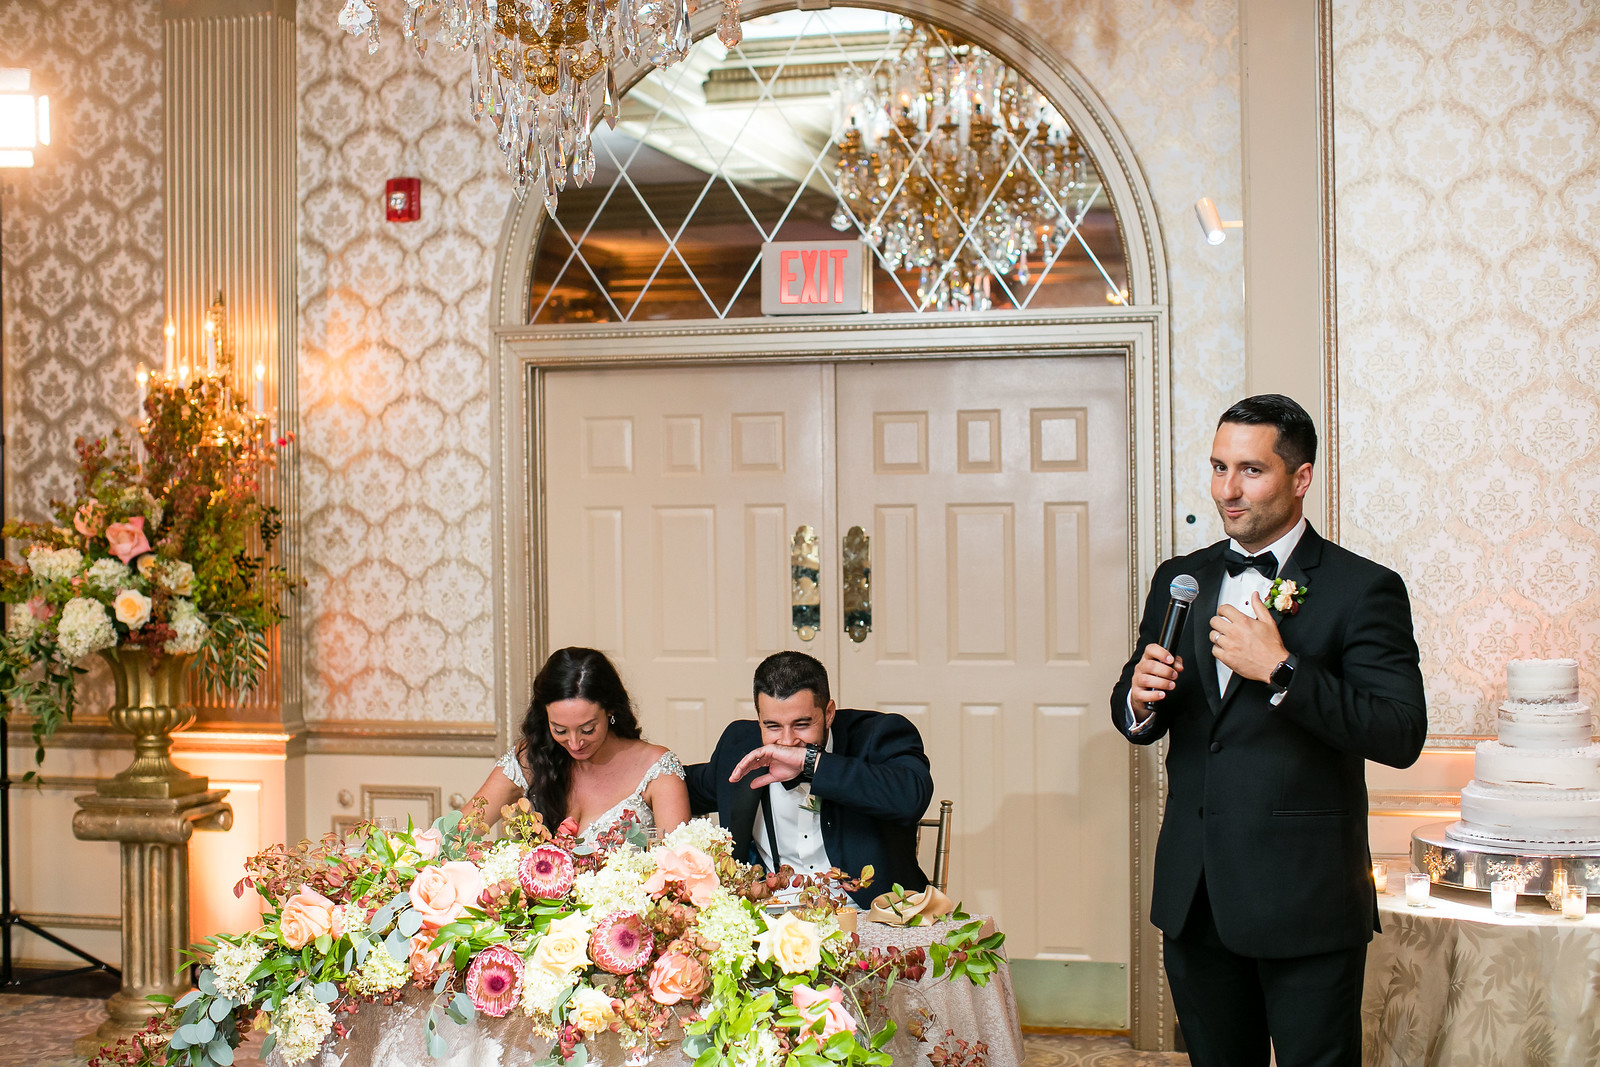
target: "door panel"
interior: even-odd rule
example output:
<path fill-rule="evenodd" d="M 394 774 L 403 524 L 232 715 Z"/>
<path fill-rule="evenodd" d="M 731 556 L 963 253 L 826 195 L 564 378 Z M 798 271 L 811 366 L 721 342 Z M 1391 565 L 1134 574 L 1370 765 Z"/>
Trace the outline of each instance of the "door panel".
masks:
<path fill-rule="evenodd" d="M 906 713 L 921 728 L 934 770 L 935 798 L 955 801 L 951 891 L 970 907 L 999 915 L 1013 954 L 1123 961 L 1127 952 L 1127 763 L 1124 743 L 1101 709 L 1127 653 L 1128 435 L 1123 364 L 1116 359 L 1078 358 L 879 363 L 841 366 L 837 372 L 838 524 L 871 529 L 874 628 L 862 644 L 841 641 L 840 702 Z"/>
<path fill-rule="evenodd" d="M 823 444 L 824 387 L 832 368 L 813 366 L 694 368 L 553 372 L 546 376 L 544 420 L 548 618 L 551 649 L 575 643 L 601 648 L 617 663 L 649 738 L 672 747 L 686 762 L 706 759 L 727 721 L 753 712 L 749 688 L 755 664 L 774 651 L 798 647 L 836 666 L 828 628 L 810 643 L 800 641 L 790 626 L 788 544 L 796 524 L 811 523 L 822 537 L 824 571 L 833 564 L 831 527 L 825 526 L 823 465 L 832 449 Z"/>

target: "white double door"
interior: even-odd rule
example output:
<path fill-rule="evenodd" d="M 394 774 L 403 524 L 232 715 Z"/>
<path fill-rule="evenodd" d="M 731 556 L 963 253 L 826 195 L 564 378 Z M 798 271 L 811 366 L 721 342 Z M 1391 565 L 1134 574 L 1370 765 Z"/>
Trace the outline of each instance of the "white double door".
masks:
<path fill-rule="evenodd" d="M 803 649 L 826 663 L 839 706 L 900 712 L 919 726 L 932 766 L 936 798 L 955 802 L 949 891 L 969 908 L 997 915 L 1014 956 L 1121 961 L 1127 960 L 1128 820 L 1126 744 L 1108 722 L 1107 697 L 1127 653 L 1129 625 L 1128 431 L 1124 363 L 1108 357 L 797 364 L 550 372 L 544 390 L 546 585 L 550 648 L 574 644 L 601 648 L 617 663 L 649 737 L 691 762 L 708 757 L 726 722 L 752 714 L 751 673 L 763 657 L 783 649 Z M 841 544 L 854 525 L 870 535 L 872 630 L 858 643 L 842 630 Z M 813 526 L 820 546 L 821 627 L 809 642 L 792 627 L 790 539 L 799 525 Z"/>

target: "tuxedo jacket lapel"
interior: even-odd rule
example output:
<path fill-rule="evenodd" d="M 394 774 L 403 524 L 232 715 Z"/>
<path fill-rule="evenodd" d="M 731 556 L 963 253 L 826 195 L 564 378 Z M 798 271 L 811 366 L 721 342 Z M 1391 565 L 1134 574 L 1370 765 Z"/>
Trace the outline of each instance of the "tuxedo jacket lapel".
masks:
<path fill-rule="evenodd" d="M 1308 523 L 1289 559 L 1279 572 L 1279 577 L 1294 581 L 1298 585 L 1309 585 L 1307 572 L 1317 567 L 1321 562 L 1323 540 Z M 1231 675 L 1226 691 L 1220 698 L 1220 709 L 1225 709 L 1242 685 L 1242 678 L 1236 673 Z M 1293 617 L 1285 613 L 1273 612 L 1281 636 L 1290 626 Z"/>
<path fill-rule="evenodd" d="M 1221 581 L 1226 572 L 1219 547 L 1213 549 L 1212 558 L 1200 568 L 1196 578 L 1199 585 L 1199 593 L 1194 603 L 1187 627 L 1193 650 L 1189 662 L 1198 673 L 1197 678 L 1213 715 L 1220 713 L 1223 701 L 1217 684 L 1217 668 L 1210 639 L 1210 619 L 1216 615 L 1219 601 Z"/>
<path fill-rule="evenodd" d="M 732 784 L 733 791 L 728 828 L 733 836 L 733 855 L 742 862 L 746 862 L 753 843 L 755 819 L 759 802 L 763 795 L 763 791 L 750 788 L 749 783 L 760 772 L 759 768 L 740 781 Z"/>

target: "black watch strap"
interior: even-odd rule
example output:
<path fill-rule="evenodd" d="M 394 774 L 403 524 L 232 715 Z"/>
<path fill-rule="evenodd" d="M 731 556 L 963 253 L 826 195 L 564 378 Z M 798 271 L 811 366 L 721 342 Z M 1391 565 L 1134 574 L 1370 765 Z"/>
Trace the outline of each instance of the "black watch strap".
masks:
<path fill-rule="evenodd" d="M 803 780 L 810 781 L 813 777 L 821 751 L 820 747 L 814 744 L 807 744 L 806 753 L 799 777 Z"/>

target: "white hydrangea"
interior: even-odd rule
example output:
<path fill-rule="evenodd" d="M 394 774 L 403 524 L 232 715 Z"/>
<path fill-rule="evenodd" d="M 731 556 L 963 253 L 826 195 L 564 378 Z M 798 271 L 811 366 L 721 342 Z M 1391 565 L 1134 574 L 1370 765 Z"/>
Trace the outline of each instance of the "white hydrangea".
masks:
<path fill-rule="evenodd" d="M 712 969 L 730 971 L 743 976 L 755 959 L 755 940 L 761 931 L 758 921 L 744 901 L 725 891 L 720 891 L 701 909 L 698 917 L 700 934 L 710 940 L 717 942 L 719 947 L 712 955 Z"/>
<path fill-rule="evenodd" d="M 169 624 L 176 635 L 165 643 L 163 650 L 169 654 L 191 654 L 199 651 L 204 643 L 208 633 L 207 624 L 191 600 L 176 598 L 171 601 Z"/>
<path fill-rule="evenodd" d="M 494 845 L 480 865 L 480 869 L 484 885 L 489 886 L 505 880 L 516 881 L 521 860 L 528 850 L 527 846 L 520 842 L 512 840 L 506 840 Z"/>
<path fill-rule="evenodd" d="M 95 599 L 79 597 L 69 600 L 62 612 L 59 628 L 59 646 L 62 653 L 68 660 L 75 660 L 91 653 L 116 646 L 116 634 L 104 604 Z"/>
<path fill-rule="evenodd" d="M 84 558 L 80 551 L 70 548 L 53 550 L 43 546 L 36 546 L 29 553 L 27 558 L 30 570 L 42 581 L 50 582 L 73 577 L 82 569 Z"/>
<path fill-rule="evenodd" d="M 407 963 L 396 960 L 382 943 L 373 946 L 358 969 L 348 977 L 346 985 L 350 991 L 359 995 L 376 995 L 400 988 L 409 979 L 409 968 Z"/>
<path fill-rule="evenodd" d="M 775 1031 L 770 1027 L 761 1027 L 750 1034 L 747 1040 L 736 1044 L 731 1050 L 732 1055 L 728 1062 L 734 1067 L 775 1067 L 784 1061 Z"/>
<path fill-rule="evenodd" d="M 41 620 L 36 617 L 28 604 L 10 604 L 7 625 L 7 634 L 16 641 L 23 641 L 32 636 L 41 624 Z"/>
<path fill-rule="evenodd" d="M 710 855 L 730 852 L 732 847 L 732 834 L 704 817 L 687 821 L 667 835 L 662 843 L 668 848 L 678 852 L 687 845 Z"/>
<path fill-rule="evenodd" d="M 579 873 L 574 880 L 574 892 L 579 903 L 588 906 L 593 914 L 607 914 L 615 911 L 644 912 L 648 906 L 650 898 L 644 889 L 644 883 L 655 868 L 655 860 L 646 853 L 633 849 L 620 849 L 610 855 L 600 871 Z"/>
<path fill-rule="evenodd" d="M 84 574 L 90 587 L 106 592 L 114 592 L 129 585 L 132 580 L 132 571 L 127 565 L 113 558 L 106 558 L 95 561 Z"/>
<path fill-rule="evenodd" d="M 276 1049 L 288 1067 L 306 1061 L 319 1052 L 334 1023 L 333 1013 L 326 1005 L 316 1000 L 307 989 L 285 998 L 279 1011 L 273 1015 L 269 1031 L 276 1039 Z"/>
<path fill-rule="evenodd" d="M 250 995 L 252 987 L 248 977 L 267 956 L 267 947 L 251 937 L 240 944 L 225 941 L 221 941 L 210 959 L 216 987 L 223 995 L 235 999 L 243 999 Z"/>
<path fill-rule="evenodd" d="M 189 597 L 193 595 L 195 573 L 193 568 L 189 563 L 181 561 L 164 560 L 156 568 L 156 574 L 159 584 L 176 597 Z"/>
<path fill-rule="evenodd" d="M 535 1031 L 547 1035 L 553 1033 L 552 1016 L 556 1003 L 573 983 L 570 977 L 558 977 L 540 968 L 529 966 L 524 971 L 521 989 L 520 1006 L 523 1013 L 533 1020 Z"/>

